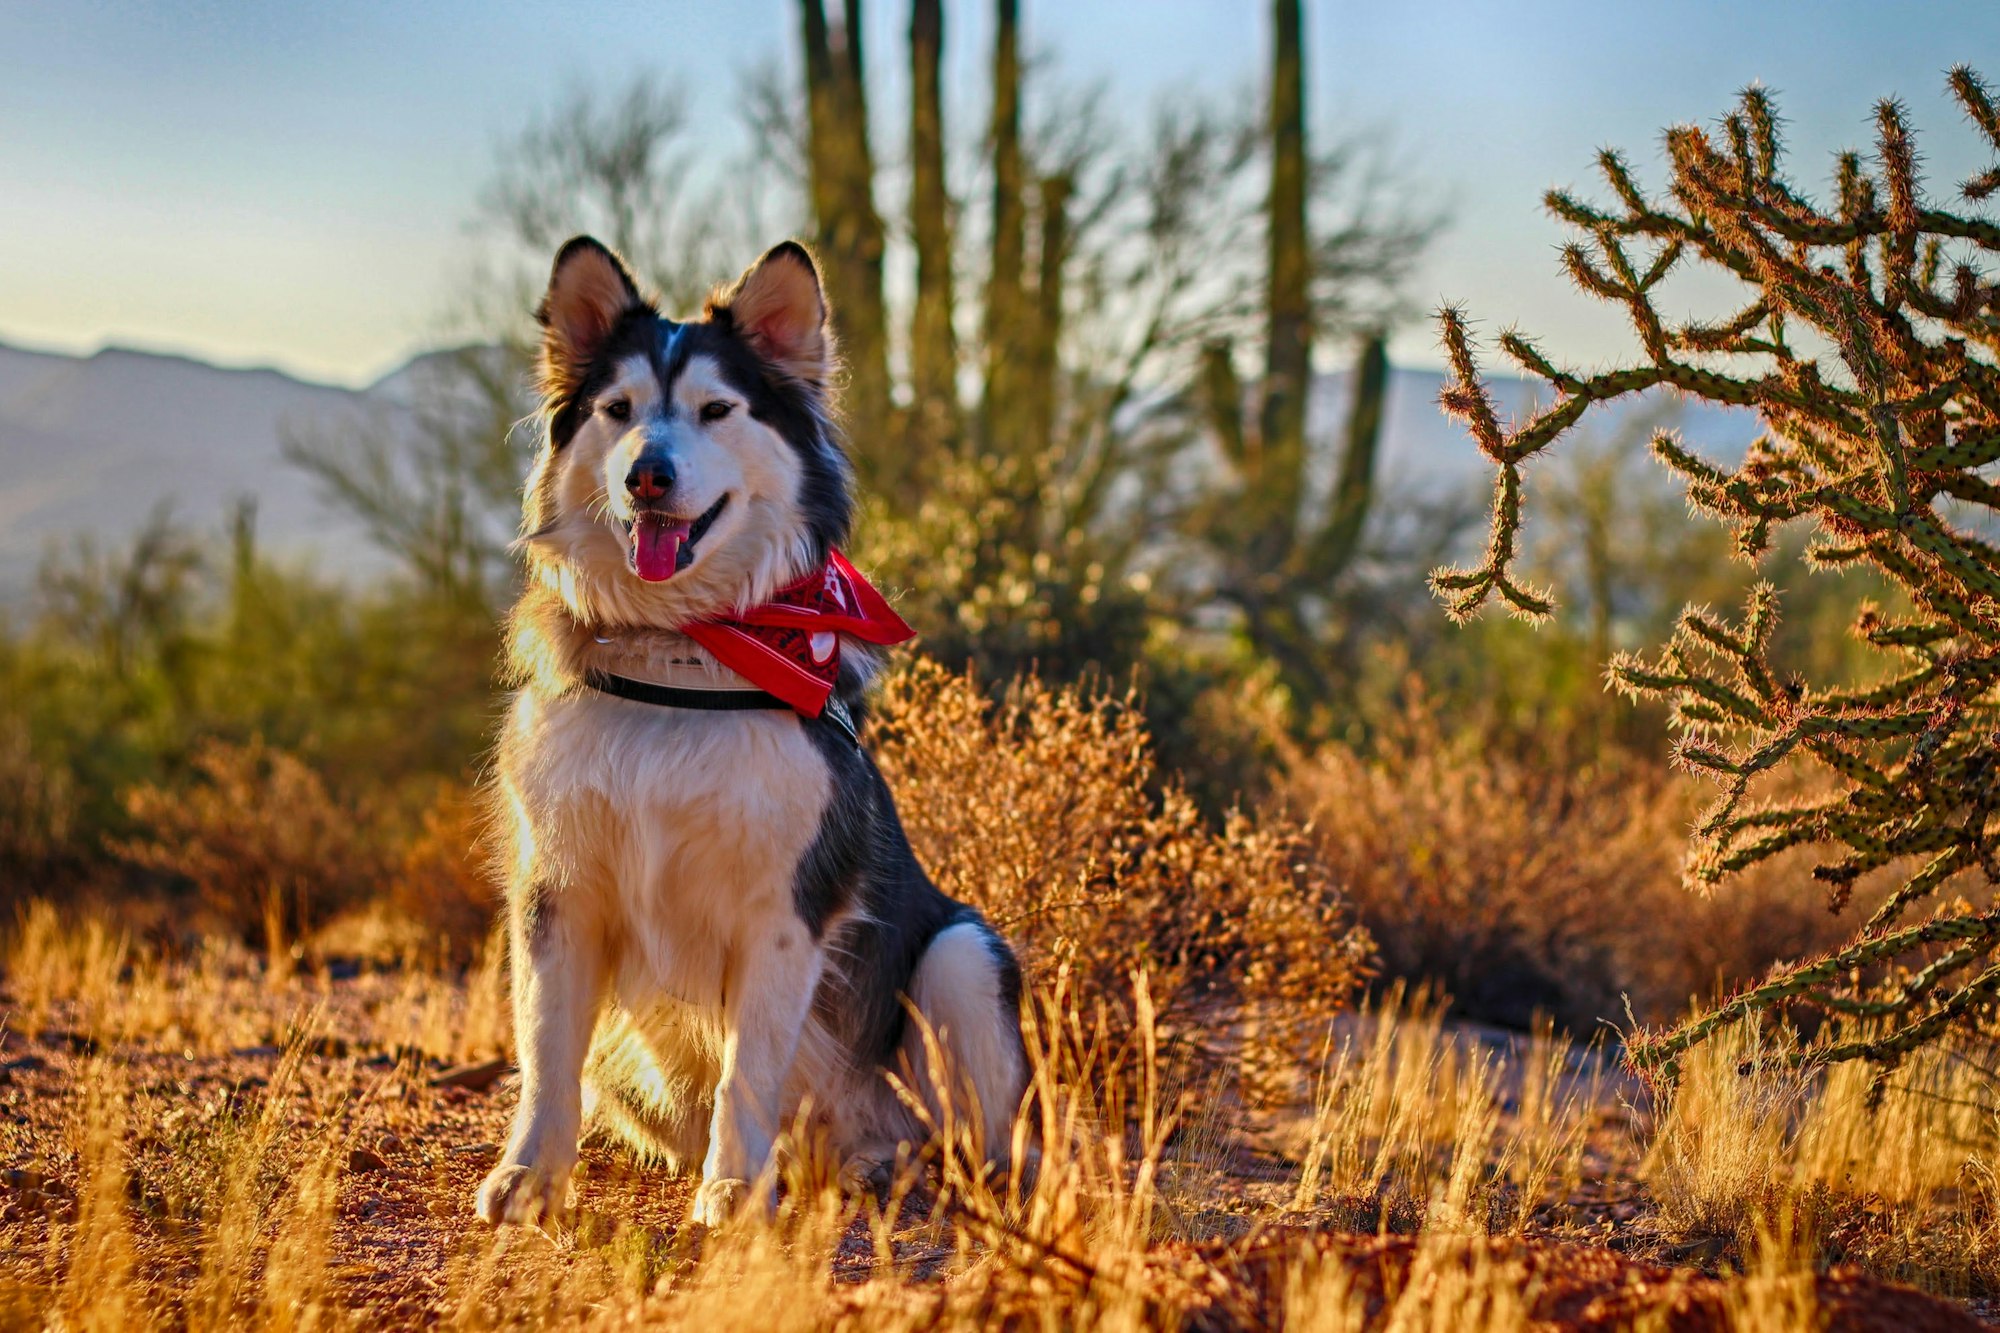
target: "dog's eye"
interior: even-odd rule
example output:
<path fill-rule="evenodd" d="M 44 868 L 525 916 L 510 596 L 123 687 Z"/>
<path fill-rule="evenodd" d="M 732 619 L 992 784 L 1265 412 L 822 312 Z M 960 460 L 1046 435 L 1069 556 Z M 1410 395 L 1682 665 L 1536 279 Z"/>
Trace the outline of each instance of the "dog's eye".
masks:
<path fill-rule="evenodd" d="M 727 401 L 715 400 L 704 404 L 700 411 L 700 419 L 705 422 L 713 422 L 722 420 L 730 414 L 733 405 Z"/>
<path fill-rule="evenodd" d="M 601 409 L 612 420 L 621 422 L 628 421 L 631 415 L 631 406 L 628 400 L 614 400 L 603 405 Z"/>

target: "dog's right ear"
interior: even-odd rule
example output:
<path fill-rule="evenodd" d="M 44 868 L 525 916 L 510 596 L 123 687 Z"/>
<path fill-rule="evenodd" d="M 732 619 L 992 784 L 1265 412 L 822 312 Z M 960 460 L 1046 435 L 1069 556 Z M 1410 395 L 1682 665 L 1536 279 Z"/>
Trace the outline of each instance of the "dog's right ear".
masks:
<path fill-rule="evenodd" d="M 565 243 L 556 256 L 547 292 L 535 315 L 545 331 L 539 371 L 540 387 L 551 398 L 565 397 L 577 388 L 610 332 L 627 313 L 646 305 L 624 264 L 613 252 L 592 237 L 578 236 Z"/>

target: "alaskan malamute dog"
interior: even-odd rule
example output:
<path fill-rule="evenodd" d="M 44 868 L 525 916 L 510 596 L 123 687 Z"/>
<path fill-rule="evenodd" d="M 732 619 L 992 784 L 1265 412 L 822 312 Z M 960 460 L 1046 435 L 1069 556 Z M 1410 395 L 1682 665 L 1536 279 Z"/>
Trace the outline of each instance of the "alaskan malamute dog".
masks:
<path fill-rule="evenodd" d="M 878 645 L 909 632 L 837 551 L 851 524 L 850 468 L 828 414 L 833 347 L 818 271 L 805 248 L 782 243 L 685 323 L 662 317 L 608 248 L 581 237 L 561 248 L 541 310 L 546 438 L 527 483 L 523 537 L 529 580 L 511 621 L 510 661 L 519 687 L 497 748 L 497 791 L 510 843 L 507 890 L 522 1098 L 504 1155 L 477 1192 L 476 1211 L 491 1223 L 534 1221 L 562 1211 L 587 1116 L 674 1170 L 701 1172 L 692 1220 L 715 1225 L 741 1205 L 772 1206 L 770 1162 L 780 1133 L 806 1122 L 855 1169 L 877 1168 L 923 1132 L 885 1075 L 900 1070 L 941 1114 L 938 1088 L 993 1162 L 1004 1163 L 1025 1082 L 1014 955 L 976 911 L 940 893 L 915 860 L 882 777 L 853 734 Z M 922 1026 L 939 1033 L 947 1072 L 927 1068 Z"/>

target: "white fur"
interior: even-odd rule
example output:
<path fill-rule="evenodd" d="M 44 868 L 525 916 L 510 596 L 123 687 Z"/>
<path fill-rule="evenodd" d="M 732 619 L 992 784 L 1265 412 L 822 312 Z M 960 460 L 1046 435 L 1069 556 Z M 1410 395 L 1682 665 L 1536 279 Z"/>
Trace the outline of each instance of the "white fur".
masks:
<path fill-rule="evenodd" d="M 938 1094 L 947 1091 L 953 1100 L 952 1119 L 971 1130 L 976 1156 L 1004 1162 L 1011 1153 L 1010 1135 L 1026 1075 L 1020 1043 L 1013 1033 L 995 1025 L 993 1015 L 1006 1011 L 1000 972 L 983 929 L 961 923 L 942 930 L 927 947 L 911 983 L 910 999 L 945 1055 L 945 1070 L 931 1070 L 920 1027 L 914 1025 L 905 1042 L 910 1067 L 916 1072 L 918 1090 L 931 1102 L 933 1119 L 941 1119 Z"/>

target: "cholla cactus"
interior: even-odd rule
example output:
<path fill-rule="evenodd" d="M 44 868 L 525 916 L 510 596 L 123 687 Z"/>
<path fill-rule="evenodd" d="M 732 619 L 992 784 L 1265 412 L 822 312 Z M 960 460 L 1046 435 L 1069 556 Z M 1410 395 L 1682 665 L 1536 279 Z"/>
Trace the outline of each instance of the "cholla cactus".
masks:
<path fill-rule="evenodd" d="M 1780 176 L 1778 119 L 1766 93 L 1751 88 L 1716 136 L 1688 125 L 1667 134 L 1673 181 L 1666 199 L 1648 198 L 1615 151 L 1598 160 L 1617 204 L 1603 209 L 1556 191 L 1547 207 L 1584 236 L 1562 252 L 1567 271 L 1587 293 L 1625 306 L 1645 351 L 1645 363 L 1591 375 L 1561 370 L 1514 332 L 1500 340 L 1513 360 L 1557 391 L 1552 405 L 1516 428 L 1503 427 L 1478 376 L 1461 312 L 1440 314 L 1454 377 L 1441 397 L 1499 469 L 1489 545 L 1477 568 L 1437 571 L 1432 581 L 1455 619 L 1469 616 L 1496 594 L 1519 615 L 1545 616 L 1550 599 L 1513 575 L 1522 516 L 1522 464 L 1551 445 L 1594 404 L 1664 384 L 1706 400 L 1756 408 L 1769 428 L 1737 465 L 1715 462 L 1663 434 L 1653 452 L 1685 480 L 1692 505 L 1731 528 L 1746 558 L 1768 550 L 1774 528 L 1799 521 L 1815 531 L 1804 558 L 1819 570 L 1870 565 L 1908 595 L 1903 612 L 1864 607 L 1854 633 L 1895 662 L 1877 684 L 1820 686 L 1784 677 L 1767 656 L 1779 598 L 1770 584 L 1756 586 L 1738 623 L 1691 606 L 1657 659 L 1617 656 L 1608 671 L 1617 689 L 1673 702 L 1677 763 L 1715 779 L 1723 793 L 1695 828 L 1687 876 L 1703 887 L 1795 846 L 1824 849 L 1816 872 L 1839 909 L 1859 875 L 1893 864 L 1907 874 L 1845 950 L 1790 966 L 1674 1032 L 1636 1034 L 1631 1059 L 1671 1080 L 1682 1053 L 1729 1021 L 1796 1001 L 1811 1001 L 1835 1018 L 1796 1058 L 1816 1062 L 1863 1058 L 1886 1064 L 1986 1011 L 2000 989 L 2000 926 L 1993 820 L 2000 793 L 2000 740 L 1992 691 L 2000 670 L 2000 548 L 1992 544 L 2000 485 L 1981 473 L 2000 458 L 2000 293 L 1980 263 L 2000 250 L 2000 224 L 1933 206 L 1921 196 L 1913 145 L 1898 103 L 1880 103 L 1875 162 L 1851 152 L 1839 159 L 1836 203 L 1825 212 Z M 1689 262 L 1725 269 L 1750 289 L 1740 311 L 1714 322 L 1670 323 L 1653 301 L 1662 280 Z M 1759 803 L 1750 793 L 1758 777 L 1801 765 L 1830 774 L 1834 795 Z M 1949 86 L 1983 137 L 2000 151 L 2000 114 L 1978 76 L 1961 66 Z M 1974 206 L 2000 190 L 2000 166 L 1963 184 Z M 1967 894 L 1976 875 L 1985 907 L 1943 899 L 1948 886 Z"/>

